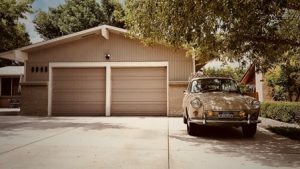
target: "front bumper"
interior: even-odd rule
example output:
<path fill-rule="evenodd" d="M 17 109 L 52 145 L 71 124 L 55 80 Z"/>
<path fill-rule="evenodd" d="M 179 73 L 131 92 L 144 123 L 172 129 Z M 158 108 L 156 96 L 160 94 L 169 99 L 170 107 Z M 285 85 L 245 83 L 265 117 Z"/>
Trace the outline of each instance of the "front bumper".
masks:
<path fill-rule="evenodd" d="M 248 114 L 247 120 L 243 120 L 225 119 L 227 120 L 219 119 L 207 119 L 205 115 L 203 119 L 194 119 L 196 118 L 189 119 L 189 123 L 194 123 L 199 125 L 216 126 L 241 126 L 253 124 L 261 123 L 261 121 L 257 119 L 255 120 L 251 118 L 250 114 Z"/>
<path fill-rule="evenodd" d="M 239 120 L 241 121 L 233 120 L 204 120 L 192 119 L 188 122 L 190 123 L 194 123 L 199 125 L 214 126 L 242 126 L 252 124 L 256 124 L 262 122 L 259 120 L 249 120 L 251 121 L 245 120 Z"/>

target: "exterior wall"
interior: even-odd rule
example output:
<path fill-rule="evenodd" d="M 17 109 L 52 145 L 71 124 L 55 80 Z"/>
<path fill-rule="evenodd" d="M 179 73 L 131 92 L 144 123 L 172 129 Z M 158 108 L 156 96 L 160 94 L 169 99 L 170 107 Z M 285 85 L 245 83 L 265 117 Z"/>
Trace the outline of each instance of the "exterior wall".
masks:
<path fill-rule="evenodd" d="M 20 100 L 20 96 L 0 96 L 0 108 L 10 108 L 11 107 L 10 100 L 12 99 L 16 100 Z"/>
<path fill-rule="evenodd" d="M 265 77 L 263 74 L 263 88 L 262 92 L 264 100 L 262 101 L 272 101 L 272 94 L 271 91 L 272 93 L 271 89 L 267 84 L 267 82 Z"/>
<path fill-rule="evenodd" d="M 21 102 L 21 115 L 31 115 L 46 116 L 47 114 L 47 104 L 48 92 L 47 85 L 39 85 L 33 84 L 35 85 L 25 84 L 27 85 L 22 85 Z"/>
<path fill-rule="evenodd" d="M 169 116 L 182 116 L 183 111 L 182 106 L 183 97 L 184 97 L 183 91 L 187 89 L 187 84 L 170 84 L 169 87 L 169 107 L 170 105 L 169 112 Z"/>
<path fill-rule="evenodd" d="M 117 35 L 110 33 L 110 39 L 107 40 L 98 35 L 87 37 L 71 42 L 63 44 L 29 52 L 25 70 L 26 80 L 27 83 L 34 82 L 48 82 L 49 78 L 49 63 L 58 62 L 152 62 L 167 61 L 168 63 L 169 81 L 188 81 L 189 76 L 193 71 L 193 62 L 192 58 L 185 57 L 185 52 L 186 51 L 167 47 L 162 45 L 146 46 L 139 41 L 140 40 L 129 39 L 123 36 Z M 23 114 L 36 115 L 47 115 L 47 86 L 26 86 L 22 86 L 22 102 L 21 110 Z M 181 115 L 182 111 L 181 108 L 183 93 L 182 91 L 185 90 L 186 86 L 177 86 L 169 86 L 169 116 Z M 105 59 L 106 54 L 110 54 L 111 58 L 108 60 Z"/>
<path fill-rule="evenodd" d="M 143 44 L 138 40 L 129 39 L 125 37 L 113 34 L 110 34 L 110 39 L 106 40 L 99 35 L 88 37 L 75 41 L 60 45 L 29 53 L 28 60 L 26 63 L 26 81 L 48 81 L 48 73 L 42 72 L 31 72 L 31 68 L 42 67 L 48 66 L 48 62 L 102 62 L 106 61 L 117 62 L 124 62 L 167 61 L 169 62 L 169 81 L 187 81 L 190 74 L 193 70 L 193 65 L 192 58 L 185 57 L 185 51 L 166 47 L 162 45 L 159 45 L 148 47 Z M 110 54 L 112 59 L 108 60 L 105 59 L 105 54 Z"/>
<path fill-rule="evenodd" d="M 256 85 L 256 91 L 258 94 L 259 101 L 262 101 L 260 102 L 264 101 L 263 86 L 263 77 L 262 73 L 256 73 L 255 78 L 255 83 L 256 81 L 255 87 Z"/>

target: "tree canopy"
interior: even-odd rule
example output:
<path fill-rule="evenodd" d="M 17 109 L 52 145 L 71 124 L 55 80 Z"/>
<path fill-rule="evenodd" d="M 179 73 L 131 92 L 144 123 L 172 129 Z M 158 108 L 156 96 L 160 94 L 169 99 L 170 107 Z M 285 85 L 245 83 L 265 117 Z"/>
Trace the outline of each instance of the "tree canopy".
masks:
<path fill-rule="evenodd" d="M 233 68 L 229 66 L 225 66 L 227 67 L 215 68 L 205 68 L 203 69 L 203 73 L 204 75 L 213 76 L 218 76 L 231 77 L 238 82 L 241 80 L 244 75 L 246 71 L 245 69 L 239 67 L 237 68 Z"/>
<path fill-rule="evenodd" d="M 300 60 L 295 60 L 295 57 L 292 57 L 291 60 L 287 60 L 287 61 L 272 69 L 266 73 L 266 75 L 267 85 L 271 87 L 272 91 L 272 96 L 274 100 L 279 101 L 285 100 L 294 101 L 299 101 L 300 97 Z"/>
<path fill-rule="evenodd" d="M 95 27 L 102 24 L 108 24 L 120 27 L 125 26 L 121 19 L 124 12 L 122 7 L 117 0 L 103 0 L 101 5 L 94 0 L 84 0 L 86 1 L 78 0 L 66 0 L 66 3 L 59 6 L 55 8 L 49 8 L 49 11 L 39 11 L 34 21 L 37 32 L 45 39 L 50 39 L 65 35 L 83 30 L 90 28 Z"/>
<path fill-rule="evenodd" d="M 104 13 L 106 17 L 106 24 L 122 28 L 124 28 L 125 23 L 124 23 L 123 19 L 125 15 L 125 12 L 123 8 L 119 2 L 118 0 L 102 0 L 101 2 Z"/>
<path fill-rule="evenodd" d="M 300 2 L 297 0 L 213 0 L 175 0 L 171 1 L 167 0 L 126 0 L 125 19 L 126 25 L 130 30 L 133 36 L 144 39 L 147 43 L 159 42 L 169 44 L 176 47 L 183 47 L 188 49 L 187 55 L 195 56 L 198 61 L 204 64 L 213 59 L 238 61 L 243 62 L 249 60 L 256 65 L 258 69 L 264 71 L 289 57 L 288 52 L 292 51 L 300 56 Z"/>
<path fill-rule="evenodd" d="M 19 22 L 19 19 L 23 18 L 24 19 L 26 18 L 25 13 L 30 12 L 31 12 L 31 6 L 32 0 L 1 0 L 0 7 L 0 52 L 3 52 L 17 48 L 30 44 L 30 41 L 29 36 L 25 29 L 25 26 Z M 2 59 L 0 59 L 0 67 L 5 66 L 13 64 L 14 62 L 8 60 Z"/>
<path fill-rule="evenodd" d="M 25 29 L 24 25 L 22 25 L 19 21 L 19 19 L 24 18 L 26 18 L 25 13 L 27 12 L 31 12 L 31 6 L 32 0 L 1 0 L 0 7 L 0 52 L 8 51 L 9 50 L 27 45 L 30 43 L 29 35 L 28 34 Z"/>

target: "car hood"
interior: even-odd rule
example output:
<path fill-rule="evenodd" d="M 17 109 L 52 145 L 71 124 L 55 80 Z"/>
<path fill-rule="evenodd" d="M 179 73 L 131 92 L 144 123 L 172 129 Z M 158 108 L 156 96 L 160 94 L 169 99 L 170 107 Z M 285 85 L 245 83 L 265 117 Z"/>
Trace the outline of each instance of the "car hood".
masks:
<path fill-rule="evenodd" d="M 252 108 L 250 107 L 249 103 L 250 101 L 249 100 L 250 98 L 237 93 L 232 93 L 214 92 L 210 92 L 208 93 L 203 93 L 195 95 L 195 97 L 198 97 L 202 102 L 204 106 L 204 110 L 208 110 L 225 111 L 244 110 L 248 110 Z"/>

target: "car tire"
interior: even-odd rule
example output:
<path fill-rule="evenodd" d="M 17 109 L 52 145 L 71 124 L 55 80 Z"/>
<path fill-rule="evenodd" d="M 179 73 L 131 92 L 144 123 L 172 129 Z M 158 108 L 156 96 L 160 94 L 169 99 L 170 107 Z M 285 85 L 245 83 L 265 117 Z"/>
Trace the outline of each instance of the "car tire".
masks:
<path fill-rule="evenodd" d="M 249 124 L 251 125 L 242 126 L 243 135 L 248 138 L 251 138 L 255 136 L 257 129 L 257 124 Z"/>
<path fill-rule="evenodd" d="M 187 119 L 184 115 L 183 117 L 183 120 L 184 124 L 187 124 Z"/>
<path fill-rule="evenodd" d="M 196 134 L 197 124 L 191 123 L 187 121 L 187 130 L 188 134 L 192 136 L 196 136 Z"/>

